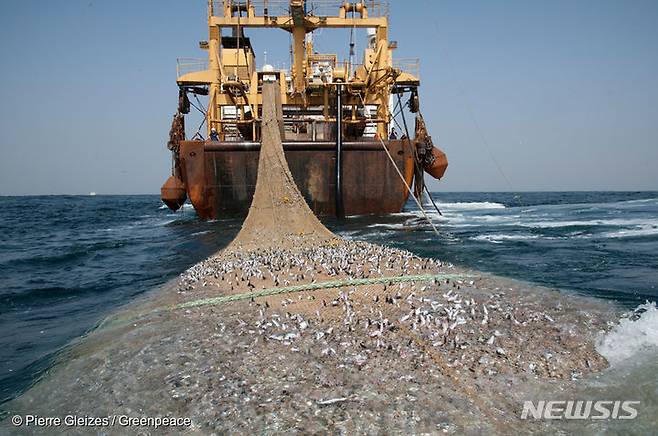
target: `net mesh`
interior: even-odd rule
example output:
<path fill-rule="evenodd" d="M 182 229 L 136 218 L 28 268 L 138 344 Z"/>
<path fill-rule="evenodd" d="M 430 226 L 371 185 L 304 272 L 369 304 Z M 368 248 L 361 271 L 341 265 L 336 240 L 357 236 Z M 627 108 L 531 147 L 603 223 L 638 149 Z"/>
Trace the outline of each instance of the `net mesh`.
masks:
<path fill-rule="evenodd" d="M 339 239 L 321 223 L 306 203 L 293 178 L 284 155 L 282 140 L 283 126 L 280 87 L 277 82 L 264 82 L 263 87 L 262 141 L 255 192 L 250 209 L 239 233 L 227 248 L 228 251 L 249 249 L 286 248 L 303 248 Z"/>

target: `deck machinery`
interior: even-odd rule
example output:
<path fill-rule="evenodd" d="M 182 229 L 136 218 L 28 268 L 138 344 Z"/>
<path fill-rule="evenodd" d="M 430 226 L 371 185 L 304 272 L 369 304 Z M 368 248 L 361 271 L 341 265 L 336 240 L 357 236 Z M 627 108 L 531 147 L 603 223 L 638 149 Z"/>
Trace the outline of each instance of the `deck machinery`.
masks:
<path fill-rule="evenodd" d="M 447 156 L 433 145 L 420 112 L 418 63 L 395 62 L 392 57 L 398 43 L 389 40 L 389 23 L 387 6 L 378 1 L 345 2 L 299 0 L 241 1 L 208 2 L 208 41 L 200 41 L 200 48 L 207 52 L 207 58 L 197 62 L 179 60 L 177 82 L 179 89 L 178 109 L 173 119 L 168 146 L 173 155 L 172 175 L 161 188 L 161 199 L 175 211 L 189 198 L 199 217 L 210 218 L 247 213 L 256 184 L 261 129 L 262 83 L 269 80 L 278 82 L 283 116 L 283 143 L 287 161 L 296 183 L 311 208 L 320 216 L 342 216 L 399 212 L 407 200 L 413 185 L 413 195 L 423 196 L 425 172 L 440 180 L 447 167 Z M 288 32 L 290 36 L 290 69 L 280 69 L 266 64 L 258 68 L 254 48 L 248 34 L 254 28 Z M 362 59 L 356 63 L 351 39 L 349 59 L 341 61 L 336 54 L 317 53 L 314 47 L 313 33 L 324 28 L 343 29 L 353 35 L 356 29 L 365 29 L 366 35 Z M 195 106 L 203 116 L 202 126 L 190 139 L 186 139 L 185 117 Z M 405 112 L 415 114 L 414 126 L 404 118 Z M 199 95 L 208 102 L 200 105 Z"/>

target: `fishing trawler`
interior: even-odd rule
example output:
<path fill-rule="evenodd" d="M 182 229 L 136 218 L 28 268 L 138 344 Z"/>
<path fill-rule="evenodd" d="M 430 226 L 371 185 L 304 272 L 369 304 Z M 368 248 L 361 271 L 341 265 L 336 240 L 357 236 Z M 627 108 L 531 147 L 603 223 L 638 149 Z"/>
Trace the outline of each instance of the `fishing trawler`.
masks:
<path fill-rule="evenodd" d="M 177 81 L 179 94 L 177 111 L 173 118 L 168 146 L 172 154 L 172 174 L 161 188 L 161 200 L 173 210 L 179 209 L 188 198 L 200 217 L 208 219 L 247 213 L 255 190 L 261 135 L 262 83 L 269 80 L 278 82 L 282 119 L 282 136 L 285 155 L 294 180 L 311 209 L 319 216 L 337 216 L 392 213 L 401 211 L 410 194 L 420 198 L 427 189 L 424 182 L 425 171 L 437 180 L 444 176 L 448 163 L 445 154 L 434 146 L 421 115 L 419 100 L 419 64 L 417 60 L 394 60 L 397 43 L 389 40 L 388 5 L 379 1 L 337 2 L 324 0 L 212 1 L 208 1 L 208 40 L 198 44 L 208 57 L 198 61 L 178 60 Z M 276 68 L 269 64 L 257 65 L 254 45 L 248 34 L 253 29 L 288 32 L 290 36 L 290 68 Z M 337 54 L 317 53 L 313 38 L 323 29 L 341 29 L 349 34 L 349 59 L 340 61 Z M 185 121 L 193 106 L 203 117 L 202 126 L 187 140 Z M 365 30 L 362 59 L 356 60 L 354 34 L 357 29 Z M 413 126 L 406 120 L 405 112 L 415 117 Z"/>

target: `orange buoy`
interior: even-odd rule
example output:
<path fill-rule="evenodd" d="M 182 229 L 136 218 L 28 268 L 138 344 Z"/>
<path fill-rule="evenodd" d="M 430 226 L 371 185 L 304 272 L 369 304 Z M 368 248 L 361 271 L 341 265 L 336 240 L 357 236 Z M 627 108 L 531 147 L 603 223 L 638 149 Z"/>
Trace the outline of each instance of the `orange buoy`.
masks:
<path fill-rule="evenodd" d="M 436 179 L 441 179 L 443 176 L 448 166 L 448 162 L 446 154 L 442 151 L 435 147 L 432 147 L 431 154 L 431 158 L 427 160 L 423 167 L 426 172 Z"/>
<path fill-rule="evenodd" d="M 161 189 L 161 200 L 173 211 L 180 209 L 187 199 L 187 195 L 185 185 L 182 180 L 174 176 L 170 176 L 162 186 Z"/>

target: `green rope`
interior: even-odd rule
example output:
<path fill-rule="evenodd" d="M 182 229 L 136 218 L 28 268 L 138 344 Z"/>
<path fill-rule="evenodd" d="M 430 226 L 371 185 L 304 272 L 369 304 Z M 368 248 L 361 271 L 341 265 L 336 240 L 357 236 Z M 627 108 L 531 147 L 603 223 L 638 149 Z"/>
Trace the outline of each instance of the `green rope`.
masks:
<path fill-rule="evenodd" d="M 97 325 L 98 328 L 120 325 L 135 321 L 143 316 L 157 314 L 180 309 L 197 307 L 209 305 L 216 305 L 236 301 L 267 296 L 311 290 L 327 289 L 350 286 L 360 286 L 374 284 L 391 284 L 405 282 L 440 280 L 453 280 L 467 278 L 473 278 L 478 276 L 464 274 L 426 274 L 422 275 L 411 275 L 371 278 L 341 280 L 304 284 L 286 287 L 264 289 L 264 290 L 204 299 L 196 300 L 168 307 L 153 310 L 141 316 L 135 317 L 107 318 Z"/>
<path fill-rule="evenodd" d="M 171 307 L 171 310 L 190 308 L 209 305 L 217 305 L 229 302 L 274 295 L 304 291 L 334 288 L 352 286 L 359 286 L 375 284 L 392 284 L 404 282 L 456 279 L 476 277 L 471 275 L 455 274 L 426 274 L 422 275 L 411 275 L 387 277 L 369 278 L 341 280 L 304 284 L 286 287 L 271 288 L 262 290 L 211 298 L 196 300 L 184 303 Z"/>

